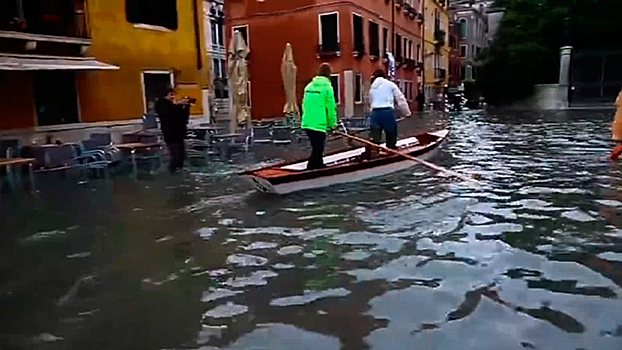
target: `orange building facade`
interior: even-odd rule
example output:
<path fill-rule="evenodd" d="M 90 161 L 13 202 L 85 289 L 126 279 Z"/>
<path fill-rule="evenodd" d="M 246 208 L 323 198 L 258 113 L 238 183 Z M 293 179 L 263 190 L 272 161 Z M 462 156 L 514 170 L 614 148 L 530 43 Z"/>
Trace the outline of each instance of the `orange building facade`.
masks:
<path fill-rule="evenodd" d="M 63 141 L 79 141 L 84 134 L 69 131 L 100 127 L 136 127 L 144 114 L 153 112 L 154 101 L 165 92 L 167 87 L 177 86 L 180 95 L 187 95 L 197 99 L 197 104 L 191 109 L 194 116 L 204 116 L 203 101 L 209 87 L 210 61 L 205 44 L 203 21 L 203 0 L 163 0 L 158 2 L 160 8 L 155 9 L 144 0 L 35 0 L 3 3 L 0 7 L 0 138 L 20 138 L 25 142 L 44 142 L 47 137 L 59 138 Z"/>
<path fill-rule="evenodd" d="M 229 41 L 234 30 L 239 30 L 247 40 L 250 51 L 249 62 L 251 111 L 253 119 L 281 117 L 285 98 L 280 70 L 283 51 L 288 42 L 293 46 L 294 59 L 298 68 L 297 81 L 297 95 L 300 102 L 304 87 L 313 77 L 322 61 L 330 63 L 333 69 L 332 79 L 340 117 L 364 116 L 368 111 L 368 95 L 371 74 L 378 68 L 386 68 L 386 52 L 392 51 L 392 23 L 391 0 L 334 1 L 326 0 L 290 0 L 286 1 L 272 0 L 230 0 L 225 2 L 227 17 L 227 32 Z M 395 56 L 398 62 L 396 81 L 410 102 L 412 109 L 416 108 L 416 97 L 420 87 L 422 44 L 422 19 L 419 0 L 398 1 L 394 11 Z"/>

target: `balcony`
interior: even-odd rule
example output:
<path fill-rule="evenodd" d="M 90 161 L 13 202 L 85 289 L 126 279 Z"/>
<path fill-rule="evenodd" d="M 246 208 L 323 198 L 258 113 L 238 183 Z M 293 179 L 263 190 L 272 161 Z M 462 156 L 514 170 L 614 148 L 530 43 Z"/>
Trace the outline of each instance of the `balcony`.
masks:
<path fill-rule="evenodd" d="M 84 3 L 80 1 L 62 0 L 47 0 L 44 6 L 33 6 L 33 2 L 10 1 L 8 5 L 3 6 L 0 18 L 0 38 L 36 41 L 59 42 L 73 44 L 90 44 L 87 20 L 84 9 Z"/>
<path fill-rule="evenodd" d="M 407 69 L 412 70 L 416 68 L 417 66 L 417 62 L 413 59 L 406 58 L 403 63 L 406 70 Z"/>
<path fill-rule="evenodd" d="M 445 30 L 439 29 L 441 28 L 436 28 L 434 32 L 435 45 L 438 46 L 444 46 L 445 44 L 445 40 L 446 34 Z"/>
<path fill-rule="evenodd" d="M 443 82 L 446 78 L 446 69 L 442 68 L 436 68 L 435 71 L 435 79 L 437 83 L 439 83 Z"/>
<path fill-rule="evenodd" d="M 341 55 L 341 51 L 340 44 L 339 42 L 334 42 L 330 43 L 327 43 L 318 45 L 318 56 L 321 57 L 329 57 L 333 56 L 338 57 Z"/>
<path fill-rule="evenodd" d="M 355 57 L 358 58 L 362 58 L 365 54 L 365 47 L 364 43 L 356 43 L 353 48 L 353 52 Z"/>

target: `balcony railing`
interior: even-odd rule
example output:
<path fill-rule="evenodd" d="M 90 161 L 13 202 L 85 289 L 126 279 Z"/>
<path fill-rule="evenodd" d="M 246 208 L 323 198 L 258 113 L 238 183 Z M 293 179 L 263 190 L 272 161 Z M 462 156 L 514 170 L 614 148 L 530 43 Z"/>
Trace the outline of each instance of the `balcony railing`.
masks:
<path fill-rule="evenodd" d="M 436 28 L 434 34 L 435 44 L 438 46 L 443 46 L 445 45 L 445 41 L 446 33 L 445 31 L 439 28 Z"/>
<path fill-rule="evenodd" d="M 436 68 L 435 71 L 435 79 L 438 81 L 443 81 L 446 77 L 446 69 L 442 68 Z"/>
<path fill-rule="evenodd" d="M 33 9 L 21 7 L 22 1 L 13 2 L 17 5 L 0 9 L 4 13 L 0 18 L 0 31 L 17 32 L 53 36 L 83 38 L 89 38 L 88 26 L 83 4 L 73 5 L 79 3 L 65 0 L 47 0 L 45 8 L 37 8 Z"/>
<path fill-rule="evenodd" d="M 338 42 L 334 42 L 330 43 L 326 43 L 318 45 L 318 54 L 320 57 L 335 56 L 340 56 L 341 52 L 340 43 Z"/>
<path fill-rule="evenodd" d="M 415 69 L 417 66 L 417 62 L 413 59 L 406 58 L 403 63 L 406 69 Z"/>
<path fill-rule="evenodd" d="M 360 58 L 364 56 L 365 54 L 365 47 L 364 43 L 356 43 L 353 48 L 354 56 Z"/>

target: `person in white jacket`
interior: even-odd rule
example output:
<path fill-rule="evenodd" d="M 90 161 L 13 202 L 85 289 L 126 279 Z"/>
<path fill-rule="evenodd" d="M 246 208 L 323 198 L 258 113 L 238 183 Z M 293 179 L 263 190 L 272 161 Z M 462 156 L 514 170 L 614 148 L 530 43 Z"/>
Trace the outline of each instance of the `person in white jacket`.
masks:
<path fill-rule="evenodd" d="M 391 81 L 387 79 L 384 70 L 378 68 L 372 76 L 372 84 L 370 88 L 371 118 L 370 135 L 373 142 L 380 145 L 382 134 L 384 130 L 386 141 L 386 147 L 393 149 L 397 149 L 397 136 L 398 132 L 397 128 L 396 111 L 401 115 L 405 117 L 410 117 L 411 113 L 407 101 L 397 85 Z"/>

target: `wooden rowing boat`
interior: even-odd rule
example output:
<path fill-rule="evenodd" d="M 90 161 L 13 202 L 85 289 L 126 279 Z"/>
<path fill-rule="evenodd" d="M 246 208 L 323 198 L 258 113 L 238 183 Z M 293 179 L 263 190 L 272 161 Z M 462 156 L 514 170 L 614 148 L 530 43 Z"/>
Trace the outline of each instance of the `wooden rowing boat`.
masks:
<path fill-rule="evenodd" d="M 362 160 L 361 156 L 365 150 L 365 146 L 345 151 L 339 151 L 329 154 L 324 157 L 325 168 L 314 170 L 306 170 L 307 160 L 301 160 L 273 165 L 257 169 L 242 172 L 238 174 L 251 182 L 258 191 L 267 193 L 284 194 L 303 190 L 319 188 L 345 183 L 354 182 L 391 173 L 409 168 L 415 164 L 412 160 L 406 159 L 399 155 L 388 154 L 369 160 Z M 430 158 L 450 133 L 447 129 L 422 134 L 399 140 L 397 145 L 400 152 L 422 159 Z"/>

